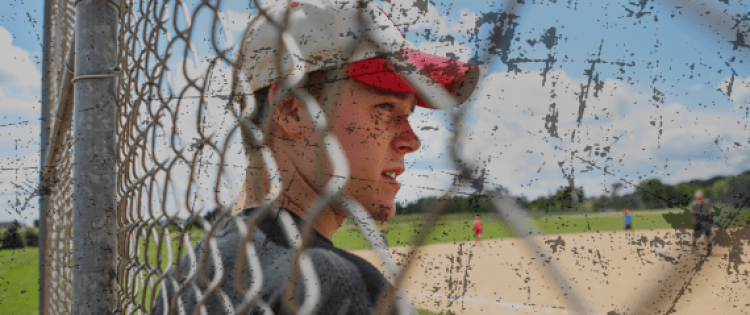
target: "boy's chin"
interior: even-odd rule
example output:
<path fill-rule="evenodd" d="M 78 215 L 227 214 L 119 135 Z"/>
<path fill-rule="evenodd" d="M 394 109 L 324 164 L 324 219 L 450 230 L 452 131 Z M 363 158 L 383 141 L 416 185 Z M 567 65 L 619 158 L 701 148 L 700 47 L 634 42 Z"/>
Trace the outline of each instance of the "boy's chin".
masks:
<path fill-rule="evenodd" d="M 388 204 L 382 204 L 376 209 L 368 209 L 370 214 L 374 221 L 387 221 L 391 219 L 395 214 L 395 202 Z"/>

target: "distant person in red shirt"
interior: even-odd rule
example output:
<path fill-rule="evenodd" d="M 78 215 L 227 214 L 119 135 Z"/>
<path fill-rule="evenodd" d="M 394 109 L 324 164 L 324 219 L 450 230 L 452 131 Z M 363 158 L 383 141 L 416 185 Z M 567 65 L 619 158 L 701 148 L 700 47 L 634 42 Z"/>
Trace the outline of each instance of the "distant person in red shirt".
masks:
<path fill-rule="evenodd" d="M 481 241 L 482 235 L 482 224 L 478 215 L 476 215 L 474 220 L 474 224 L 475 240 L 477 243 L 477 244 Z"/>
<path fill-rule="evenodd" d="M 381 236 L 383 239 L 386 246 L 388 246 L 388 242 L 386 236 L 388 233 L 387 225 L 387 221 L 383 220 L 382 222 L 381 220 L 381 226 L 380 233 L 381 231 Z"/>

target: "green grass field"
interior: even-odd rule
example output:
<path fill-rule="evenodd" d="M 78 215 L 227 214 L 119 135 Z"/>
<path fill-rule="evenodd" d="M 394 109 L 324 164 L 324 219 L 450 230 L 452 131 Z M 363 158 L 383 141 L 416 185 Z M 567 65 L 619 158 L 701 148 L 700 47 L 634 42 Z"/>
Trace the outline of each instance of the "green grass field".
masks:
<path fill-rule="evenodd" d="M 429 244 L 473 240 L 473 215 L 459 214 L 450 214 L 442 217 L 435 225 L 423 244 Z M 414 237 L 422 229 L 425 216 L 416 214 L 412 215 L 397 216 L 388 223 L 388 235 L 386 236 L 389 246 L 400 246 L 412 244 Z M 359 228 L 348 220 L 335 235 L 333 241 L 336 246 L 348 250 L 364 249 L 370 248 Z M 505 222 L 490 218 L 495 216 L 490 214 L 485 214 L 483 219 L 484 238 L 514 237 L 509 225 Z"/>
<path fill-rule="evenodd" d="M 573 233 L 619 230 L 623 229 L 623 218 L 621 213 L 606 213 L 602 214 L 559 214 L 535 217 L 534 220 L 544 234 Z M 473 227 L 473 214 L 450 214 L 440 218 L 435 227 L 430 233 L 424 244 L 474 240 Z M 648 211 L 638 211 L 633 214 L 633 229 L 660 229 L 676 227 L 686 227 L 689 221 L 686 213 L 681 210 Z M 398 246 L 412 244 L 414 238 L 420 229 L 425 218 L 422 214 L 397 216 L 389 222 L 387 239 L 389 246 Z M 344 225 L 335 235 L 333 241 L 336 246 L 348 250 L 366 249 L 371 248 L 358 228 L 348 220 Z M 514 233 L 506 222 L 498 220 L 496 214 L 481 214 L 483 225 L 483 239 L 515 237 Z M 667 220 L 665 213 L 671 216 L 682 219 L 676 224 Z"/>
<path fill-rule="evenodd" d="M 37 248 L 29 248 L 21 250 L 0 250 L 0 308 L 3 314 L 37 314 L 38 292 L 38 255 Z M 544 234 L 575 233 L 620 230 L 624 227 L 622 213 L 611 213 L 597 214 L 560 214 L 537 216 L 533 219 Z M 429 244 L 473 240 L 473 214 L 448 214 L 441 217 L 423 244 Z M 635 211 L 633 217 L 633 229 L 660 229 L 689 226 L 688 214 L 678 208 L 658 211 Z M 390 246 L 412 245 L 414 237 L 423 226 L 425 215 L 414 214 L 412 215 L 398 215 L 389 222 L 387 239 Z M 347 250 L 366 249 L 371 248 L 361 233 L 351 220 L 347 221 L 335 235 L 333 241 L 336 246 Z M 481 214 L 485 239 L 514 237 L 512 230 L 506 222 L 499 220 L 495 213 Z M 156 249 L 152 240 L 139 257 L 139 261 L 147 261 L 152 265 L 156 265 Z M 206 233 L 201 229 L 188 230 L 190 241 L 195 245 Z M 178 233 L 172 231 L 171 236 L 174 262 L 178 256 Z M 142 294 L 137 299 L 148 304 L 150 292 L 147 292 L 147 301 L 142 301 Z M 420 315 L 434 315 L 431 312 L 420 310 Z M 164 269 L 168 260 L 164 259 L 160 264 Z M 166 248 L 162 248 L 162 255 L 167 256 Z M 750 217 L 750 211 L 743 214 Z M 143 239 L 138 241 L 143 244 Z"/>
<path fill-rule="evenodd" d="M 38 248 L 26 248 L 15 250 L 4 250 L 0 251 L 0 309 L 2 314 L 16 314 L 21 315 L 34 314 L 38 314 L 38 302 L 39 297 L 38 290 Z"/>
<path fill-rule="evenodd" d="M 623 216 L 619 213 L 615 214 L 584 215 L 552 216 L 536 218 L 535 220 L 544 234 L 572 233 L 623 230 Z M 633 228 L 637 230 L 644 229 L 662 229 L 676 227 L 665 219 L 662 211 L 654 213 L 646 212 L 634 213 L 633 218 Z M 674 213 L 679 215 L 683 213 L 675 211 Z M 688 225 L 684 225 L 679 227 L 685 227 Z M 683 215 L 687 218 L 686 214 Z"/>

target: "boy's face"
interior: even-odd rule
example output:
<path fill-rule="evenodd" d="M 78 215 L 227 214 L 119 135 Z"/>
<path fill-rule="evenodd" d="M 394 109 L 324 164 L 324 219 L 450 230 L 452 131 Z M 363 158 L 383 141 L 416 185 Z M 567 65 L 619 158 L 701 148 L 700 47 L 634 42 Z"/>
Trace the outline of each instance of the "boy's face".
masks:
<path fill-rule="evenodd" d="M 404 157 L 420 148 L 420 142 L 407 119 L 413 112 L 416 101 L 415 94 L 397 94 L 381 91 L 353 80 L 345 80 L 342 85 L 334 115 L 328 122 L 334 124 L 333 131 L 341 144 L 348 160 L 350 171 L 350 177 L 348 185 L 348 194 L 362 204 L 375 220 L 389 220 L 395 213 L 395 197 L 401 186 L 396 177 L 405 172 Z M 321 185 L 314 176 L 315 158 L 303 158 L 300 162 L 307 165 L 299 169 L 307 181 Z M 311 157 L 315 156 L 313 143 L 318 143 L 319 133 L 312 129 L 306 140 L 310 142 L 303 154 Z M 330 168 L 325 170 L 327 174 L 331 174 Z"/>

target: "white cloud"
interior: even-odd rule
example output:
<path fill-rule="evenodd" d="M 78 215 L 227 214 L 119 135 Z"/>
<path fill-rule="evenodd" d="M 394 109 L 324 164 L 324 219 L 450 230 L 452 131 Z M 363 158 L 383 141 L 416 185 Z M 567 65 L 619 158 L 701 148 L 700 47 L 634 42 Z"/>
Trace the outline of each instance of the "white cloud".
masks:
<path fill-rule="evenodd" d="M 0 221 L 7 221 L 17 219 L 29 224 L 38 217 L 37 210 L 38 199 L 32 196 L 38 184 L 39 146 L 39 130 L 38 119 L 40 107 L 38 94 L 41 81 L 41 76 L 35 65 L 31 60 L 28 53 L 12 43 L 13 35 L 4 28 L 0 26 L 0 54 L 3 58 L 0 68 L 0 123 L 0 170 Z"/>
<path fill-rule="evenodd" d="M 41 77 L 34 64 L 31 60 L 28 53 L 19 47 L 12 45 L 12 35 L 4 28 L 0 26 L 0 56 L 3 56 L 3 61 L 0 65 L 0 88 L 4 87 L 19 88 L 36 88 L 40 87 Z"/>
<path fill-rule="evenodd" d="M 602 194 L 615 182 L 623 180 L 637 184 L 647 179 L 658 178 L 670 184 L 692 179 L 735 174 L 750 168 L 750 145 L 747 138 L 746 121 L 730 114 L 694 112 L 679 104 L 653 106 L 647 93 L 641 94 L 637 89 L 616 80 L 606 80 L 597 98 L 590 94 L 579 125 L 578 121 L 579 105 L 578 96 L 585 81 L 572 79 L 560 70 L 547 74 L 547 83 L 542 87 L 540 72 L 496 73 L 487 76 L 473 96 L 474 101 L 462 126 L 469 132 L 460 141 L 464 149 L 463 160 L 487 165 L 490 182 L 509 188 L 511 193 L 535 198 L 553 192 L 569 183 L 565 175 L 573 175 L 576 187 L 583 187 L 588 197 Z M 418 115 L 418 119 L 410 120 L 425 144 L 424 150 L 414 154 L 413 171 L 425 171 L 427 165 L 433 166 L 431 172 L 451 172 L 449 164 L 436 161 L 436 156 L 445 159 L 450 133 L 419 130 L 421 125 L 435 125 L 439 131 L 447 125 L 440 116 Z M 552 135 L 552 125 L 545 120 L 553 118 L 552 102 L 557 112 L 556 137 Z"/>
<path fill-rule="evenodd" d="M 0 63 L 0 109 L 4 112 L 12 112 L 22 114 L 31 114 L 38 116 L 41 107 L 39 102 L 38 91 L 41 81 L 41 75 L 29 57 L 29 53 L 20 48 L 12 44 L 12 36 L 7 30 L 0 26 L 0 54 L 3 58 L 3 62 Z"/>
<path fill-rule="evenodd" d="M 448 148 L 445 144 L 451 136 L 451 131 L 445 127 L 445 122 L 448 117 L 445 112 L 424 109 L 420 107 L 416 107 L 414 114 L 409 119 L 411 125 L 414 131 L 421 140 L 421 147 L 418 151 L 406 156 L 406 164 L 412 164 L 418 161 L 446 159 L 449 154 Z"/>
<path fill-rule="evenodd" d="M 449 42 L 428 42 L 426 41 L 419 44 L 417 48 L 419 51 L 431 54 L 460 60 L 465 61 L 471 59 L 471 49 L 467 46 L 460 44 Z"/>
<path fill-rule="evenodd" d="M 38 90 L 31 93 L 24 93 L 29 91 L 25 91 L 21 92 L 17 91 L 11 93 L 13 96 L 6 95 L 3 91 L 2 83 L 0 86 L 0 107 L 4 113 L 10 112 L 38 117 L 40 113 L 41 107 L 40 101 L 38 95 Z M 13 87 L 9 83 L 8 86 Z"/>
<path fill-rule="evenodd" d="M 28 225 L 33 224 L 33 220 L 38 219 L 38 197 L 34 192 L 38 184 L 38 179 L 39 153 L 37 152 L 17 158 L 0 158 L 0 221 L 5 221 L 18 220 L 24 222 Z"/>
<path fill-rule="evenodd" d="M 169 181 L 165 178 L 166 172 L 161 172 L 154 176 L 158 184 L 156 189 L 164 190 L 168 185 L 167 201 L 154 197 L 153 201 L 158 205 L 165 204 L 167 213 L 171 215 L 178 213 L 184 217 L 189 215 L 187 209 L 192 208 L 199 212 L 214 210 L 219 202 L 232 206 L 244 176 L 245 161 L 238 130 L 230 137 L 231 129 L 238 124 L 231 111 L 225 110 L 231 82 L 231 68 L 221 62 L 217 63 L 210 74 L 210 79 L 204 80 L 213 56 L 206 56 L 197 66 L 189 56 L 189 61 L 184 63 L 182 58 L 169 63 L 173 70 L 169 85 L 175 96 L 179 95 L 183 98 L 165 101 L 153 100 L 150 108 L 161 108 L 162 104 L 166 105 L 158 119 L 159 127 L 147 133 L 145 140 L 149 145 L 147 162 L 145 166 L 136 165 L 136 179 L 154 167 L 154 160 L 165 161 L 174 166 L 169 171 L 170 177 Z M 197 97 L 201 95 L 199 90 L 189 85 L 184 73 L 199 86 L 209 84 L 206 89 L 204 103 Z M 140 125 L 151 120 L 150 115 L 144 110 L 149 107 L 145 103 L 140 105 L 138 121 Z M 223 162 L 224 166 L 222 179 L 218 184 L 219 166 Z M 155 208 L 157 215 L 161 210 L 161 205 Z M 218 201 L 213 193 L 219 190 Z M 187 65 L 184 72 L 180 70 L 183 64 Z M 188 186 L 192 178 L 192 186 L 189 193 Z M 202 143 L 201 138 L 208 139 Z M 149 147 L 152 142 L 155 148 Z"/>
<path fill-rule="evenodd" d="M 40 131 L 38 125 L 36 125 L 36 121 L 28 122 L 19 122 L 8 124 L 3 124 L 4 120 L 0 120 L 0 147 L 9 148 L 12 152 L 12 147 L 17 146 L 19 142 L 24 145 L 32 144 L 36 145 L 38 149 Z M 1 156 L 5 154 L 0 154 Z"/>
<path fill-rule="evenodd" d="M 457 172 L 452 170 L 438 169 L 407 169 L 407 171 L 399 177 L 399 182 L 403 185 L 396 197 L 397 202 L 404 203 L 412 202 L 421 198 L 429 197 L 442 196 L 449 192 L 453 188 L 456 178 Z M 463 187 L 458 191 L 466 193 L 471 193 L 473 192 Z"/>
<path fill-rule="evenodd" d="M 454 33 L 463 32 L 474 29 L 479 16 L 475 13 L 465 9 L 460 10 L 460 20 L 454 20 L 441 13 L 433 4 L 425 1 L 426 6 L 422 7 L 414 5 L 414 1 L 410 0 L 394 0 L 389 2 L 383 2 L 383 9 L 391 15 L 401 28 L 406 29 L 412 29 L 429 28 L 434 29 L 436 35 L 445 35 Z"/>
<path fill-rule="evenodd" d="M 245 13 L 239 12 L 230 9 L 225 12 L 225 14 L 229 30 L 233 31 L 237 31 L 244 32 L 253 15 Z"/>
<path fill-rule="evenodd" d="M 717 87 L 718 90 L 723 92 L 729 95 L 729 97 L 733 102 L 735 106 L 735 110 L 745 109 L 750 107 L 750 77 L 746 78 L 742 78 L 734 77 L 732 83 L 732 78 L 731 76 L 724 79 Z"/>

